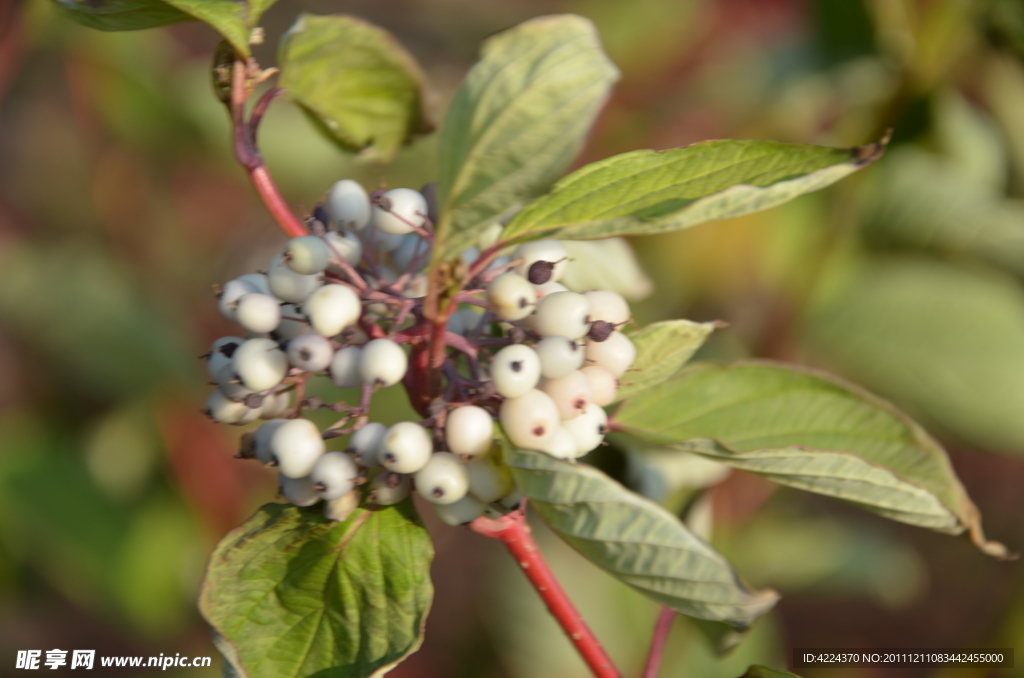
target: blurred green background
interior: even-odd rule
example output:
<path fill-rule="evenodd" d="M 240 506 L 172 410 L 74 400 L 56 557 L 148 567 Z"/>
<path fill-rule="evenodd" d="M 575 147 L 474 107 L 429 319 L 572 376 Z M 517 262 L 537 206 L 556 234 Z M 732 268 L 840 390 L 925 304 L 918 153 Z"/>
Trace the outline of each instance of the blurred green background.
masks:
<path fill-rule="evenodd" d="M 274 64 L 274 43 L 299 11 L 353 13 L 393 31 L 424 64 L 442 112 L 484 37 L 536 14 L 570 11 L 592 18 L 623 76 L 580 162 L 636 148 L 669 148 L 709 138 L 761 138 L 844 146 L 866 143 L 894 129 L 892 146 L 881 162 L 829 189 L 768 212 L 632 242 L 656 289 L 634 308 L 641 322 L 670 317 L 727 321 L 700 358 L 768 357 L 827 367 L 895 401 L 942 438 L 992 537 L 1024 550 L 1024 68 L 1024 5 L 1018 0 L 519 0 L 281 0 L 264 19 L 268 40 L 255 53 L 265 67 Z M 217 314 L 210 286 L 262 266 L 283 240 L 230 156 L 227 116 L 210 92 L 208 68 L 216 36 L 199 23 L 128 34 L 102 34 L 70 24 L 44 0 L 0 1 L 0 675 L 12 674 L 17 649 L 96 649 L 100 655 L 216 654 L 194 602 L 206 555 L 219 538 L 275 494 L 273 481 L 263 470 L 232 458 L 240 430 L 213 426 L 198 412 L 208 389 L 198 354 L 231 327 Z M 612 447 L 594 461 L 630 484 L 677 506 L 687 489 L 717 481 L 699 507 L 700 520 L 750 583 L 779 589 L 784 599 L 729 659 L 717 660 L 691 624 L 678 619 L 671 636 L 663 676 L 736 677 L 753 661 L 785 668 L 790 647 L 1011 646 L 1024 639 L 1024 567 L 987 559 L 965 541 L 896 524 L 827 499 L 782 489 L 740 472 L 726 477 L 705 465 Z M 438 592 L 424 647 L 392 674 L 413 677 L 573 678 L 587 673 L 500 546 L 466 531 L 441 527 L 427 515 L 438 553 L 433 572 Z M 292 205 L 308 208 L 340 177 L 414 187 L 434 178 L 436 137 L 419 140 L 387 168 L 362 164 L 319 138 L 295 108 L 283 101 L 273 105 L 260 134 L 268 165 Z M 591 566 L 537 527 L 557 572 L 627 675 L 639 673 L 657 609 Z M 805 669 L 804 676 L 1003 676 L 1014 671 L 907 669 Z M 401 416 L 403 395 L 397 392 L 377 408 L 387 420 Z M 179 675 L 220 675 L 215 668 L 179 670 Z"/>

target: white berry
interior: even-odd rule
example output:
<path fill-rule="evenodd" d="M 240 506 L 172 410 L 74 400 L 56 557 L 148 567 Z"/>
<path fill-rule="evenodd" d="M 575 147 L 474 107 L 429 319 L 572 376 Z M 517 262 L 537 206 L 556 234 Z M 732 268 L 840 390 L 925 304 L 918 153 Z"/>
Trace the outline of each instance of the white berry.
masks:
<path fill-rule="evenodd" d="M 234 280 L 241 280 L 242 282 L 246 282 L 255 287 L 257 292 L 261 294 L 269 294 L 273 297 L 273 294 L 270 290 L 270 282 L 267 278 L 267 273 L 247 273 L 239 276 Z"/>
<path fill-rule="evenodd" d="M 258 416 L 259 410 L 247 407 L 243 402 L 237 402 L 230 399 L 219 389 L 212 391 L 206 402 L 205 414 L 218 423 L 240 425 L 254 421 Z"/>
<path fill-rule="evenodd" d="M 557 282 L 562 276 L 568 263 L 568 252 L 561 242 L 550 239 L 546 239 L 522 244 L 512 253 L 512 260 L 522 260 L 514 270 L 523 277 L 537 284 L 553 281 Z M 533 276 L 539 276 L 542 268 L 545 274 L 538 278 Z M 537 262 L 541 262 L 540 266 L 534 266 Z"/>
<path fill-rule="evenodd" d="M 402 272 L 417 272 L 423 269 L 429 261 L 431 249 L 429 242 L 416 233 L 411 233 L 404 236 L 399 246 L 391 252 L 392 263 Z"/>
<path fill-rule="evenodd" d="M 485 455 L 489 452 L 493 439 L 493 420 L 489 412 L 477 406 L 463 406 L 453 410 L 448 414 L 445 426 L 445 440 L 450 452 L 459 456 L 472 458 Z"/>
<path fill-rule="evenodd" d="M 602 407 L 612 404 L 615 400 L 618 384 L 617 380 L 613 374 L 599 365 L 590 365 L 583 367 L 580 371 L 587 379 L 591 388 L 592 397 L 591 401 L 595 404 Z"/>
<path fill-rule="evenodd" d="M 290 238 L 286 245 L 284 260 L 287 266 L 294 272 L 305 275 L 314 275 L 322 273 L 326 269 L 330 253 L 329 248 L 321 237 L 313 235 L 307 235 Z"/>
<path fill-rule="evenodd" d="M 319 372 L 325 370 L 331 363 L 334 356 L 334 350 L 330 340 L 318 334 L 303 334 L 289 340 L 286 346 L 286 354 L 290 363 L 294 367 L 307 372 Z"/>
<path fill-rule="evenodd" d="M 359 367 L 363 350 L 357 346 L 345 346 L 335 352 L 329 367 L 330 377 L 334 384 L 340 388 L 354 388 L 360 386 L 362 382 Z"/>
<path fill-rule="evenodd" d="M 533 324 L 535 330 L 542 336 L 563 336 L 573 339 L 578 339 L 584 336 L 589 330 L 590 303 L 584 295 L 572 292 L 556 292 L 546 296 L 538 302 Z"/>
<path fill-rule="evenodd" d="M 328 231 L 324 237 L 324 241 L 330 253 L 330 258 L 336 260 L 342 260 L 353 266 L 357 265 L 361 260 L 363 251 L 362 241 L 353 233 L 333 231 Z M 341 269 L 335 264 L 328 263 L 327 270 L 331 272 L 340 273 Z"/>
<path fill-rule="evenodd" d="M 542 299 L 547 296 L 556 292 L 564 292 L 569 291 L 566 286 L 558 282 L 551 281 L 543 284 L 534 286 L 538 299 Z"/>
<path fill-rule="evenodd" d="M 264 338 L 254 338 L 246 341 L 234 353 L 232 363 L 235 372 L 244 386 L 255 391 L 264 391 L 274 387 L 284 379 L 288 368 L 288 361 L 286 355 L 273 340 Z"/>
<path fill-rule="evenodd" d="M 375 478 L 370 485 L 370 491 L 369 500 L 373 503 L 384 506 L 396 504 L 402 501 L 409 495 L 412 485 L 410 476 L 391 472 L 385 470 Z"/>
<path fill-rule="evenodd" d="M 577 370 L 561 377 L 552 379 L 547 379 L 542 383 L 540 388 L 552 398 L 558 408 L 560 416 L 563 421 L 575 418 L 581 414 L 592 400 L 592 391 L 586 376 L 581 371 Z"/>
<path fill-rule="evenodd" d="M 476 498 L 484 503 L 492 503 L 507 495 L 514 488 L 510 469 L 493 457 L 469 460 L 466 464 L 469 481 L 469 492 Z"/>
<path fill-rule="evenodd" d="M 441 505 L 435 504 L 435 511 L 440 520 L 447 525 L 454 527 L 467 524 L 484 514 L 486 505 L 467 494 L 458 501 L 450 504 Z"/>
<path fill-rule="evenodd" d="M 292 408 L 290 392 L 286 391 L 285 392 L 268 394 L 264 399 L 260 409 L 260 418 L 266 420 L 270 420 L 281 417 L 287 414 Z"/>
<path fill-rule="evenodd" d="M 354 461 L 346 454 L 337 451 L 324 453 L 316 462 L 310 474 L 314 489 L 323 499 L 329 501 L 337 499 L 351 491 L 355 485 L 355 480 L 358 475 L 358 469 Z"/>
<path fill-rule="evenodd" d="M 607 430 L 607 415 L 601 407 L 591 403 L 579 417 L 562 423 L 563 428 L 569 433 L 575 443 L 576 457 L 583 456 L 600 445 Z"/>
<path fill-rule="evenodd" d="M 538 342 L 535 348 L 541 367 L 541 374 L 547 379 L 558 379 L 578 369 L 584 365 L 585 353 L 584 348 L 575 341 L 563 336 L 548 336 Z"/>
<path fill-rule="evenodd" d="M 533 286 L 523 277 L 513 272 L 506 272 L 495 277 L 489 284 L 487 288 L 487 298 L 497 315 L 504 320 L 518 320 L 526 317 L 533 311 L 536 305 L 536 294 Z"/>
<path fill-rule="evenodd" d="M 516 344 L 502 348 L 493 356 L 490 369 L 491 378 L 498 393 L 507 398 L 515 398 L 523 395 L 536 387 L 541 375 L 541 362 L 536 352 L 531 348 L 522 344 Z"/>
<path fill-rule="evenodd" d="M 219 388 L 223 395 L 229 399 L 236 402 L 241 402 L 248 396 L 256 392 L 242 384 L 240 379 L 236 373 L 233 363 L 229 363 L 221 368 L 220 372 L 215 378 Z"/>
<path fill-rule="evenodd" d="M 281 308 L 280 301 L 269 295 L 258 293 L 243 294 L 238 300 L 236 310 L 236 321 L 244 328 L 250 332 L 257 333 L 268 333 L 273 331 L 278 327 L 281 317 Z"/>
<path fill-rule="evenodd" d="M 265 465 L 276 463 L 273 456 L 270 445 L 270 441 L 275 431 L 282 425 L 288 422 L 288 419 L 279 418 L 275 418 L 267 421 L 256 429 L 253 433 L 252 438 L 252 450 L 256 459 Z"/>
<path fill-rule="evenodd" d="M 617 379 L 622 377 L 634 362 L 636 355 L 636 350 L 630 339 L 623 332 L 615 331 L 604 342 L 587 341 L 585 351 L 587 365 L 597 365 L 606 369 Z"/>
<path fill-rule="evenodd" d="M 230 364 L 234 352 L 245 340 L 239 337 L 231 336 L 218 338 L 211 346 L 207 360 L 206 369 L 208 376 L 214 380 L 218 379 L 218 375 L 223 367 Z"/>
<path fill-rule="evenodd" d="M 401 422 L 392 426 L 385 435 L 378 451 L 378 461 L 388 470 L 400 473 L 414 473 L 424 467 L 432 455 L 432 442 L 429 434 L 426 429 L 414 422 Z"/>
<path fill-rule="evenodd" d="M 362 311 L 362 307 L 358 294 L 345 284 L 329 284 L 318 288 L 303 302 L 302 309 L 312 328 L 318 334 L 329 337 L 337 335 L 357 321 Z"/>
<path fill-rule="evenodd" d="M 279 477 L 280 490 L 284 498 L 294 505 L 301 507 L 306 507 L 314 505 L 320 501 L 320 497 L 314 488 L 310 477 L 292 478 L 283 475 Z"/>
<path fill-rule="evenodd" d="M 412 189 L 404 188 L 397 188 L 385 192 L 381 197 L 378 204 L 374 206 L 372 215 L 373 225 L 379 230 L 387 234 L 402 235 L 409 233 L 424 225 L 427 213 L 427 201 L 421 193 Z"/>
<path fill-rule="evenodd" d="M 615 325 L 625 324 L 632 316 L 627 302 L 620 294 L 609 290 L 595 290 L 582 293 L 590 303 L 591 308 L 590 317 L 590 322 L 602 321 Z"/>
<path fill-rule="evenodd" d="M 327 199 L 327 208 L 331 218 L 337 228 L 358 231 L 363 229 L 369 221 L 371 207 L 368 195 L 361 185 L 351 180 L 345 179 L 337 182 L 332 186 Z"/>
<path fill-rule="evenodd" d="M 317 426 L 309 420 L 300 418 L 289 420 L 275 429 L 270 438 L 269 444 L 271 453 L 279 468 L 282 475 L 292 478 L 301 478 L 309 475 L 317 461 L 325 452 L 325 445 Z"/>
<path fill-rule="evenodd" d="M 269 263 L 267 272 L 270 290 L 274 296 L 284 301 L 299 304 L 306 300 L 312 292 L 322 284 L 320 275 L 303 275 L 292 270 L 284 261 L 283 255 L 276 255 Z"/>
<path fill-rule="evenodd" d="M 439 452 L 432 455 L 428 461 L 414 476 L 414 481 L 417 492 L 426 500 L 436 504 L 451 504 L 465 496 L 468 491 L 469 483 L 469 475 L 466 466 L 459 461 L 458 457 L 453 454 L 445 452 Z"/>
<path fill-rule="evenodd" d="M 542 449 L 551 439 L 559 425 L 560 419 L 557 407 L 550 397 L 541 391 L 535 389 L 517 398 L 507 398 L 502 404 L 499 411 L 499 420 L 504 431 L 514 445 L 522 448 L 536 450 Z"/>
<path fill-rule="evenodd" d="M 237 307 L 239 299 L 246 294 L 257 293 L 261 292 L 255 284 L 239 279 L 235 279 L 226 283 L 223 287 L 218 297 L 218 310 L 224 318 L 232 322 L 237 322 Z"/>
<path fill-rule="evenodd" d="M 575 440 L 568 430 L 561 426 L 557 430 L 549 442 L 540 450 L 557 459 L 574 459 L 577 455 L 577 446 Z"/>
<path fill-rule="evenodd" d="M 363 383 L 390 386 L 397 383 L 404 377 L 407 370 L 408 359 L 405 353 L 399 345 L 389 339 L 379 338 L 371 341 L 364 346 L 359 363 L 359 372 Z"/>
<path fill-rule="evenodd" d="M 310 331 L 309 325 L 302 317 L 302 315 L 297 305 L 292 303 L 286 303 L 281 306 L 281 319 L 278 326 L 272 333 L 273 337 L 281 341 L 286 341 Z"/>
<path fill-rule="evenodd" d="M 380 465 L 378 455 L 384 438 L 389 428 L 380 423 L 373 422 L 366 424 L 352 434 L 349 440 L 348 452 L 352 453 L 357 464 L 364 467 L 372 467 Z"/>

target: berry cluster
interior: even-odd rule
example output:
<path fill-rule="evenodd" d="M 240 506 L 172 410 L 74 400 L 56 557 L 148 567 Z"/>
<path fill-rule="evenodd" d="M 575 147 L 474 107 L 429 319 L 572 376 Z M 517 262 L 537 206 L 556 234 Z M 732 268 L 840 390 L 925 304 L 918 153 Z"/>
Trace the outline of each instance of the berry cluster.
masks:
<path fill-rule="evenodd" d="M 295 505 L 306 506 L 325 500 L 327 516 L 337 519 L 358 502 L 357 486 L 368 483 L 367 502 L 382 505 L 398 503 L 413 490 L 434 505 L 443 522 L 462 525 L 481 515 L 501 515 L 520 504 L 508 469 L 492 451 L 495 443 L 495 415 L 511 444 L 572 461 L 601 445 L 608 425 L 603 407 L 613 402 L 620 377 L 631 367 L 636 350 L 620 328 L 631 319 L 628 304 L 618 293 L 602 290 L 572 292 L 559 282 L 569 261 L 565 247 L 555 239 L 527 243 L 505 255 L 496 244 L 501 226 L 490 227 L 459 261 L 461 284 L 441 318 L 427 318 L 425 267 L 431 256 L 433 237 L 433 188 L 381 190 L 369 196 L 357 182 L 340 180 L 308 221 L 311 235 L 292 238 L 263 272 L 245 274 L 225 284 L 217 296 L 221 314 L 243 328 L 245 337 L 224 337 L 212 343 L 206 369 L 218 387 L 208 398 L 206 413 L 220 423 L 243 425 L 262 418 L 267 421 L 243 437 L 242 455 L 278 468 L 282 495 Z M 375 390 L 402 382 L 424 419 L 387 426 L 368 421 L 370 401 Z M 303 397 L 310 378 L 325 374 L 337 387 L 361 389 L 358 405 Z M 344 415 L 323 432 L 301 413 L 323 407 Z M 436 371 L 430 374 L 431 341 L 446 344 Z M 344 451 L 327 451 L 330 440 L 348 435 Z"/>

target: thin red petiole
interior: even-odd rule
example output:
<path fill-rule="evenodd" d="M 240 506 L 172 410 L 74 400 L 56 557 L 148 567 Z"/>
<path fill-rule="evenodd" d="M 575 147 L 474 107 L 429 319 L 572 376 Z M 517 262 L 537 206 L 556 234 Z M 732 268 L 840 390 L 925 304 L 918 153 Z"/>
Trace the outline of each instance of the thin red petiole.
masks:
<path fill-rule="evenodd" d="M 659 616 L 656 623 L 649 652 L 641 678 L 657 678 L 661 665 L 666 641 L 674 619 L 677 613 L 667 606 L 662 606 Z"/>
<path fill-rule="evenodd" d="M 605 652 L 600 643 L 589 629 L 548 566 L 531 534 L 523 512 L 517 511 L 497 519 L 478 518 L 469 524 L 471 529 L 482 536 L 501 540 L 545 603 L 548 609 L 567 635 L 596 678 L 622 678 L 620 673 Z"/>

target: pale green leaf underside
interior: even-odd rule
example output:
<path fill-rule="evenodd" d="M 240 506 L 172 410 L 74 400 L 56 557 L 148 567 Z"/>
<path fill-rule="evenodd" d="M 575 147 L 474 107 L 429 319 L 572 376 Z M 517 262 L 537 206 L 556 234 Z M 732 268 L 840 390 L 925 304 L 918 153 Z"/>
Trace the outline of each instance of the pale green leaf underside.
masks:
<path fill-rule="evenodd" d="M 456 94 L 442 128 L 440 143 L 439 205 L 441 213 L 433 261 L 450 259 L 469 246 L 484 227 L 546 190 L 572 163 L 619 73 L 603 52 L 591 21 L 575 15 L 557 15 L 532 19 L 488 39 L 482 47 L 482 55 Z"/>
<path fill-rule="evenodd" d="M 728 562 L 710 546 L 688 531 L 681 521 L 658 505 L 633 493 L 590 465 L 561 462 L 541 453 L 506 447 L 505 462 L 512 468 L 517 486 L 533 507 L 558 535 L 596 565 L 645 595 L 682 613 L 699 618 L 725 622 L 738 629 L 744 629 L 773 606 L 778 597 L 772 590 L 751 591 L 742 584 Z"/>
<path fill-rule="evenodd" d="M 241 0 L 55 0 L 60 8 L 78 22 L 93 28 L 109 31 L 141 30 L 196 19 L 209 24 L 231 43 L 243 56 L 250 56 L 249 40 L 252 29 L 257 25 L 260 17 L 276 0 L 252 0 L 248 2 Z"/>
<path fill-rule="evenodd" d="M 850 501 L 893 519 L 954 534 L 969 530 L 976 545 L 997 556 L 1004 553 L 1001 545 L 985 542 L 976 509 L 956 476 L 942 447 L 914 422 L 886 402 L 846 382 L 817 371 L 766 362 L 749 362 L 726 366 L 705 363 L 689 367 L 676 378 L 631 397 L 615 414 L 615 422 L 626 432 L 649 441 L 676 446 L 768 477 L 780 483 Z"/>
<path fill-rule="evenodd" d="M 923 258 L 905 257 L 875 260 L 851 278 L 848 285 L 811 313 L 806 333 L 808 345 L 817 357 L 859 379 L 868 387 L 895 400 L 929 424 L 966 441 L 999 450 L 1024 453 L 1024 317 L 1024 294 L 1017 279 L 991 270 L 976 270 Z"/>
<path fill-rule="evenodd" d="M 637 351 L 637 356 L 630 371 L 624 377 L 616 395 L 617 400 L 621 400 L 673 377 L 703 344 L 715 328 L 715 323 L 697 323 L 685 320 L 670 320 L 655 323 L 627 333 Z"/>
<path fill-rule="evenodd" d="M 547 237 L 570 239 L 590 239 L 621 235 L 650 234 L 686 228 L 706 221 L 738 216 L 772 207 L 835 182 L 877 159 L 885 149 L 882 142 L 848 150 L 768 141 L 715 140 L 666 151 L 641 150 L 625 153 L 585 166 L 558 182 L 550 193 L 529 204 L 513 218 L 502 233 L 502 240 L 514 242 Z"/>
<path fill-rule="evenodd" d="M 200 596 L 200 610 L 219 636 L 218 642 L 241 675 L 251 678 L 307 677 L 365 678 L 381 674 L 420 646 L 425 618 L 433 596 L 429 574 L 432 546 L 409 501 L 401 505 L 372 511 L 360 507 L 343 523 L 324 520 L 321 507 L 302 509 L 283 504 L 267 504 L 251 519 L 225 537 L 212 554 Z"/>
<path fill-rule="evenodd" d="M 327 134 L 346 149 L 357 151 L 369 149 L 374 159 L 387 160 L 416 134 L 428 133 L 434 127 L 425 108 L 424 76 L 415 59 L 387 31 L 354 17 L 343 15 L 318 16 L 304 13 L 282 38 L 279 50 L 279 63 L 282 70 L 280 83 L 290 98 L 301 106 Z"/>

